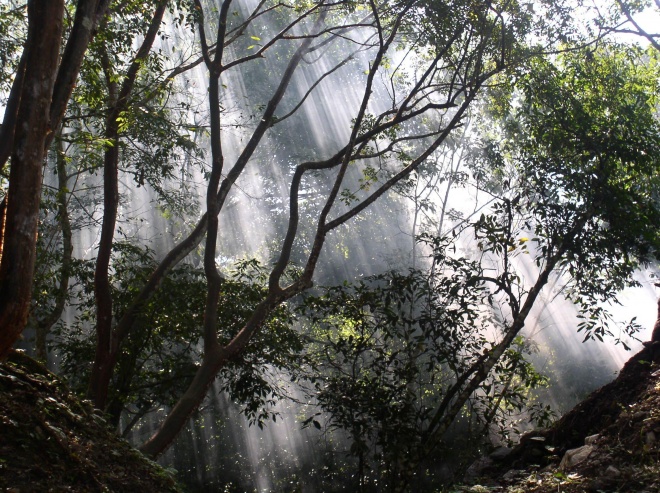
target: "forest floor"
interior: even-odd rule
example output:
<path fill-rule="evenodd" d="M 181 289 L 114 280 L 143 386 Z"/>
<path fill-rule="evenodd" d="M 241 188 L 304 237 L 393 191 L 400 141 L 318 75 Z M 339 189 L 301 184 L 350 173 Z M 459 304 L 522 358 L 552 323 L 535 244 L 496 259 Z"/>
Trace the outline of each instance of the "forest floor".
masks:
<path fill-rule="evenodd" d="M 660 493 L 660 343 L 652 347 L 647 347 L 630 359 L 614 381 L 598 390 L 559 420 L 553 427 L 526 435 L 519 445 L 498 461 L 489 458 L 474 476 L 473 485 L 454 487 L 452 492 L 489 493 L 595 493 L 603 492 Z M 148 493 L 181 491 L 170 474 L 143 456 L 111 431 L 104 420 L 90 405 L 75 398 L 57 376 L 21 353 L 15 353 L 8 362 L 0 364 L 0 491 L 15 493 L 42 492 L 133 492 Z M 572 461 L 561 463 L 567 451 L 580 450 Z"/>
<path fill-rule="evenodd" d="M 28 357 L 16 351 L 7 362 L 0 364 L 0 491 L 11 493 L 74 492 L 121 492 L 160 493 L 181 491 L 170 474 L 135 450 L 125 441 L 117 437 L 89 403 L 79 401 L 56 376 Z"/>
<path fill-rule="evenodd" d="M 530 433 L 523 438 L 518 446 L 500 461 L 486 460 L 473 485 L 457 487 L 454 491 L 477 493 L 599 493 L 603 492 L 650 493 L 660 492 L 660 343 L 645 348 L 629 360 L 614 381 L 596 391 L 563 417 L 549 429 Z"/>

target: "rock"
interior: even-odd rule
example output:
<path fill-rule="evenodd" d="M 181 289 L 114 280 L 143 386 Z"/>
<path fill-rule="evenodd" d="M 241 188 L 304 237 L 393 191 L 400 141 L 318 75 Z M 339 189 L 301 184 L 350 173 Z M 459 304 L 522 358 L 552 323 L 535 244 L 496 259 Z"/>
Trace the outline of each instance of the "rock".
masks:
<path fill-rule="evenodd" d="M 482 475 L 483 470 L 489 467 L 493 464 L 493 460 L 488 457 L 481 457 L 472 463 L 468 468 L 465 473 L 464 477 L 464 481 L 468 483 L 474 482 L 476 479 Z"/>
<path fill-rule="evenodd" d="M 579 448 L 566 451 L 566 452 L 560 463 L 559 468 L 562 471 L 566 471 L 571 469 L 581 462 L 588 458 L 591 453 L 593 452 L 594 448 L 592 445 L 586 445 Z"/>
<path fill-rule="evenodd" d="M 615 478 L 621 476 L 621 472 L 615 467 L 611 465 L 609 466 L 608 466 L 605 472 L 605 475 L 611 477 Z"/>
<path fill-rule="evenodd" d="M 544 448 L 540 448 L 534 447 L 529 450 L 529 455 L 533 458 L 537 458 L 542 457 L 546 455 L 546 452 Z"/>
<path fill-rule="evenodd" d="M 489 493 L 490 489 L 484 486 L 480 485 L 475 485 L 465 490 L 465 491 L 469 493 Z"/>
<path fill-rule="evenodd" d="M 600 437 L 600 435 L 599 434 L 595 434 L 585 438 L 584 443 L 586 445 L 595 445 L 595 444 L 598 440 Z"/>
<path fill-rule="evenodd" d="M 511 454 L 512 450 L 511 448 L 505 447 L 498 447 L 491 453 L 489 455 L 490 458 L 495 461 L 501 461 L 503 460 Z"/>
<path fill-rule="evenodd" d="M 591 481 L 587 486 L 586 491 L 590 493 L 600 493 L 607 489 L 608 483 L 605 479 L 601 478 L 596 478 Z"/>
<path fill-rule="evenodd" d="M 521 475 L 521 471 L 519 470 L 513 469 L 508 471 L 502 476 L 502 480 L 510 482 L 515 480 Z"/>
<path fill-rule="evenodd" d="M 654 444 L 656 440 L 656 436 L 654 432 L 655 431 L 649 431 L 646 433 L 645 440 L 646 445 L 650 446 Z"/>

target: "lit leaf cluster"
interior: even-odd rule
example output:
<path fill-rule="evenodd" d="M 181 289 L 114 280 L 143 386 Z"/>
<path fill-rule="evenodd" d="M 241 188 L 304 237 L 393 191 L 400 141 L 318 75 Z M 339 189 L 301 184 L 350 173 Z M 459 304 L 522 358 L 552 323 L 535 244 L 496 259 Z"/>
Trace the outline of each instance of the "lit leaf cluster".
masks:
<path fill-rule="evenodd" d="M 526 211 L 517 211 L 533 241 L 537 265 L 541 266 L 553 252 L 563 252 L 560 264 L 568 279 L 567 296 L 581 308 L 583 319 L 580 328 L 587 338 L 616 334 L 610 328 L 606 312 L 598 303 L 616 299 L 616 293 L 626 285 L 633 283 L 631 275 L 639 266 L 654 261 L 660 248 L 660 125 L 657 116 L 659 85 L 657 53 L 636 48 L 604 44 L 600 47 L 568 51 L 551 59 L 534 59 L 514 83 L 517 90 L 512 100 L 496 107 L 506 132 L 502 140 L 489 143 L 489 161 L 506 164 L 518 177 L 505 183 L 517 196 Z M 633 333 L 638 327 L 633 323 L 623 329 Z"/>

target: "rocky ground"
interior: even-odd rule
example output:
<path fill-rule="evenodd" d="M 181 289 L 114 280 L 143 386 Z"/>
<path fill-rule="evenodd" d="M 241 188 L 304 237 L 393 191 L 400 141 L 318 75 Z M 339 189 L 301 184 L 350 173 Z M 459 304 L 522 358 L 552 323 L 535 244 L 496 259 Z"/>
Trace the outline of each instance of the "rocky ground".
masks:
<path fill-rule="evenodd" d="M 11 493 L 76 492 L 121 492 L 160 493 L 181 491 L 169 473 L 147 459 L 109 430 L 105 422 L 88 403 L 82 403 L 72 395 L 56 376 L 37 363 L 20 353 L 14 353 L 7 362 L 0 364 L 0 491 Z"/>
<path fill-rule="evenodd" d="M 476 464 L 472 472 L 472 485 L 456 487 L 454 491 L 477 493 L 565 493 L 602 492 L 651 493 L 660 492 L 660 343 L 655 343 L 631 358 L 614 381 L 595 392 L 560 420 L 550 429 L 532 433 L 523 438 L 519 446 L 510 451 L 502 450 Z"/>

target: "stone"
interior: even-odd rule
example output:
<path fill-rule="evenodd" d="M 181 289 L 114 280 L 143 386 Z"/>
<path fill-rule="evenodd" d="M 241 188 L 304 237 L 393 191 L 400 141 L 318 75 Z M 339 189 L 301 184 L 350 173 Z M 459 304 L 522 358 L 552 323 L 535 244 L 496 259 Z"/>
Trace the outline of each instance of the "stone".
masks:
<path fill-rule="evenodd" d="M 562 459 L 558 468 L 562 471 L 567 471 L 571 469 L 588 458 L 591 453 L 593 452 L 594 448 L 592 445 L 585 445 L 581 447 L 576 449 L 567 450 Z"/>
<path fill-rule="evenodd" d="M 502 476 L 502 480 L 511 482 L 516 480 L 520 475 L 521 471 L 513 469 L 508 471 Z"/>
<path fill-rule="evenodd" d="M 602 478 L 596 478 L 591 481 L 588 485 L 586 490 L 590 493 L 599 493 L 606 490 L 608 483 Z"/>
<path fill-rule="evenodd" d="M 529 455 L 532 457 L 537 458 L 541 457 L 545 455 L 545 450 L 540 448 L 534 447 L 529 451 Z"/>
<path fill-rule="evenodd" d="M 646 433 L 645 440 L 646 445 L 650 446 L 654 444 L 656 440 L 656 436 L 654 432 L 655 431 L 649 431 Z"/>
<path fill-rule="evenodd" d="M 595 444 L 598 440 L 600 437 L 600 435 L 599 434 L 595 434 L 585 438 L 584 443 L 586 445 L 595 445 Z"/>
<path fill-rule="evenodd" d="M 489 457 L 495 461 L 501 461 L 503 460 L 511 454 L 512 450 L 511 448 L 507 447 L 497 447 L 493 452 L 489 454 Z"/>
<path fill-rule="evenodd" d="M 493 465 L 493 461 L 488 457 L 481 457 L 472 463 L 465 472 L 464 479 L 465 482 L 470 483 L 474 482 L 476 479 L 482 475 L 483 470 Z"/>
<path fill-rule="evenodd" d="M 615 478 L 621 476 L 621 472 L 615 467 L 611 465 L 609 466 L 608 466 L 605 472 L 605 475 L 611 477 Z"/>

